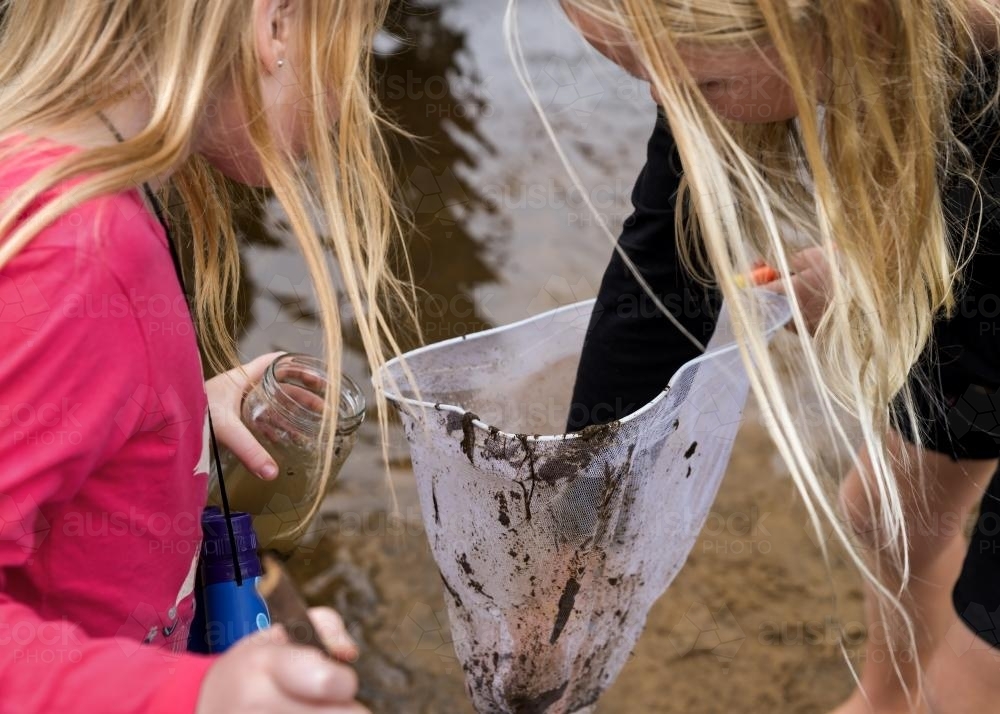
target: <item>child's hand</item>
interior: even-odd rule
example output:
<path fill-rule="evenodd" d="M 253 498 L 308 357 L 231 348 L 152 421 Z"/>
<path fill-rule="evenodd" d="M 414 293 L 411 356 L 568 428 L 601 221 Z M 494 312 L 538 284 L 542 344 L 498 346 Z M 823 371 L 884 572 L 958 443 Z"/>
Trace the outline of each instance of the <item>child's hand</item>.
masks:
<path fill-rule="evenodd" d="M 819 247 L 813 247 L 804 250 L 790 257 L 789 262 L 794 273 L 791 278 L 797 302 L 803 314 L 809 334 L 813 334 L 826 311 L 829 302 L 831 271 L 824 250 Z M 779 279 L 766 283 L 764 288 L 780 294 L 786 294 L 785 285 Z M 788 328 L 796 332 L 795 323 L 789 323 Z"/>
<path fill-rule="evenodd" d="M 357 677 L 353 669 L 336 661 L 332 661 L 311 648 L 289 645 L 288 635 L 281 626 L 275 626 L 244 639 L 223 655 L 209 671 L 202 685 L 196 714 L 243 714 L 248 711 L 278 712 L 292 714 L 323 713 L 336 714 L 365 714 L 369 711 L 354 701 L 358 687 Z M 328 608 L 312 608 L 310 614 L 318 633 L 337 659 L 352 661 L 357 658 L 357 649 L 338 615 Z"/>
<path fill-rule="evenodd" d="M 344 622 L 338 612 L 328 607 L 313 607 L 308 609 L 308 616 L 315 630 L 317 636 L 332 657 L 339 661 L 347 663 L 355 662 L 359 656 L 359 652 L 357 644 L 348 632 Z M 318 650 L 316 656 L 323 656 Z M 293 636 L 295 634 L 293 625 Z"/>
<path fill-rule="evenodd" d="M 279 352 L 264 355 L 243 366 L 212 378 L 206 384 L 209 405 L 216 436 L 220 444 L 228 449 L 253 473 L 266 480 L 273 480 L 278 474 L 278 465 L 241 421 L 241 407 L 244 395 L 262 379 L 269 365 L 284 353 Z"/>

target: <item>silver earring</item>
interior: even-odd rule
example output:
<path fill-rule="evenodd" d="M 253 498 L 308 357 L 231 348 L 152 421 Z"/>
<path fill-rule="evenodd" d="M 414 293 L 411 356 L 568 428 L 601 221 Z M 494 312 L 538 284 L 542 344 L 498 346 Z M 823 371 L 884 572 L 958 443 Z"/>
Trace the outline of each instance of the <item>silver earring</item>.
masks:
<path fill-rule="evenodd" d="M 283 59 L 279 59 L 277 62 L 278 69 L 279 68 L 283 68 L 285 64 L 285 60 Z"/>

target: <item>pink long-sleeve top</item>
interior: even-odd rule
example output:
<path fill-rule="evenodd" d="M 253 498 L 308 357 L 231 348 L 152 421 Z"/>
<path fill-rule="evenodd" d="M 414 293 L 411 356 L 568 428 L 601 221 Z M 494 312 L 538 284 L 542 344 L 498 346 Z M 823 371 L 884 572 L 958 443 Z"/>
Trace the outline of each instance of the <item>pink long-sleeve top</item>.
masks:
<path fill-rule="evenodd" d="M 166 234 L 136 191 L 93 199 L 64 213 L 0 269 L 0 712 L 23 714 L 70 712 L 132 713 L 194 712 L 201 682 L 213 659 L 184 653 L 193 611 L 194 577 L 201 538 L 200 513 L 206 501 L 208 457 L 204 380 L 191 316 L 170 258 Z M 9 140 L 0 146 L 0 201 L 9 201 L 31 178 L 77 149 L 52 143 Z M 23 221 L 65 193 L 65 184 L 40 197 L 19 219 Z"/>

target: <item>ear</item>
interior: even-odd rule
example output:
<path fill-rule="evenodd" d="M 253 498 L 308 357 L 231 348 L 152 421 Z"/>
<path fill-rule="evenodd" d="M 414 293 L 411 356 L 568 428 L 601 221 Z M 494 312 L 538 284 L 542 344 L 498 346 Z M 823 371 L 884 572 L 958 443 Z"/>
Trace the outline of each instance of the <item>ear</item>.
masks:
<path fill-rule="evenodd" d="M 297 0 L 255 0 L 254 15 L 258 55 L 265 71 L 271 74 L 279 72 L 281 68 L 279 64 L 287 65 L 289 60 L 287 53 L 291 28 L 291 17 Z"/>

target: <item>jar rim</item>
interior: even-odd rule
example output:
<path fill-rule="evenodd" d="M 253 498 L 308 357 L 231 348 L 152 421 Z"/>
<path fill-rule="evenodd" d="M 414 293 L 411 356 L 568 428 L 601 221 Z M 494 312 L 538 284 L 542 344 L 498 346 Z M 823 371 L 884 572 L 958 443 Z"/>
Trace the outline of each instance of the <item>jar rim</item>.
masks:
<path fill-rule="evenodd" d="M 266 371 L 263 381 L 265 393 L 270 392 L 272 398 L 280 393 L 285 400 L 297 408 L 290 408 L 285 405 L 278 405 L 285 415 L 301 428 L 317 434 L 321 428 L 323 415 L 299 403 L 295 397 L 287 387 L 287 383 L 280 380 L 278 376 L 279 369 L 284 366 L 294 365 L 311 372 L 314 377 L 322 382 L 324 392 L 329 389 L 330 384 L 325 362 L 313 356 L 287 352 L 271 362 Z M 358 384 L 348 375 L 342 371 L 338 408 L 337 428 L 336 433 L 343 436 L 353 434 L 365 420 L 367 404 L 366 399 Z M 317 394 L 325 399 L 325 394 Z"/>

